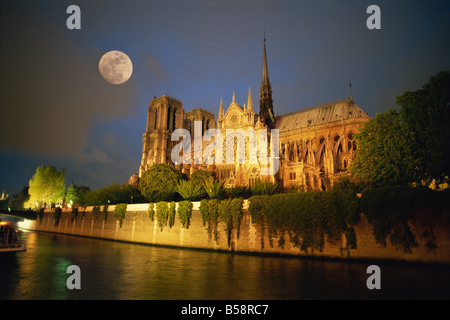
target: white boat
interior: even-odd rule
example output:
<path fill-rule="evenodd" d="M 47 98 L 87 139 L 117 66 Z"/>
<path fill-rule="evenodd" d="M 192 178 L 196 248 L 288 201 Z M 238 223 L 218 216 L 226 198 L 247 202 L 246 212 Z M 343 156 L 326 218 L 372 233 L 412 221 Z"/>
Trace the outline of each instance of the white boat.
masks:
<path fill-rule="evenodd" d="M 19 230 L 17 230 L 11 222 L 7 221 L 0 221 L 0 253 L 26 251 L 26 245 L 25 241 L 20 241 L 18 234 Z"/>

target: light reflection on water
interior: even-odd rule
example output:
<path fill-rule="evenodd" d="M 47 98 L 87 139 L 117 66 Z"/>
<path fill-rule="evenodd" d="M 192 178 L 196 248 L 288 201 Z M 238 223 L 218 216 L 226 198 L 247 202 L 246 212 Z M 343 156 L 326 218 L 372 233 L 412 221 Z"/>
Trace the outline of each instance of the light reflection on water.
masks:
<path fill-rule="evenodd" d="M 27 238 L 27 251 L 0 258 L 1 299 L 138 299 L 161 300 L 171 299 L 180 300 L 235 300 L 248 299 L 253 300 L 332 299 L 450 299 L 450 278 L 446 269 L 434 266 L 398 265 L 378 263 L 381 269 L 381 290 L 369 290 L 366 286 L 368 263 L 343 262 L 260 256 L 255 256 L 166 248 L 43 233 L 29 232 L 21 234 Z M 73 264 L 81 268 L 81 290 L 69 290 L 66 286 L 66 280 L 71 275 L 66 273 L 67 267 Z"/>

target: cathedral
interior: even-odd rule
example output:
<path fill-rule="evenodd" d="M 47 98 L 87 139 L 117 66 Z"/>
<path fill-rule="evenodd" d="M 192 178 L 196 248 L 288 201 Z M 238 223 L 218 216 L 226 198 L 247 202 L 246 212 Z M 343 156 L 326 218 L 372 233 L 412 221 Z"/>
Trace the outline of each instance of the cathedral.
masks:
<path fill-rule="evenodd" d="M 271 84 L 269 78 L 266 49 L 266 40 L 264 39 L 262 80 L 259 95 L 259 114 L 254 111 L 251 88 L 249 88 L 247 103 L 241 106 L 235 101 L 234 92 L 229 106 L 225 111 L 221 97 L 217 121 L 214 114 L 206 110 L 199 108 L 186 112 L 181 101 L 166 95 L 157 98 L 156 95 L 150 103 L 147 113 L 146 131 L 143 135 L 143 149 L 139 173 L 131 177 L 129 183 L 136 184 L 142 175 L 151 165 L 164 163 L 172 165 L 189 177 L 195 171 L 200 169 L 214 172 L 216 178 L 224 182 L 226 187 L 243 186 L 250 186 L 257 181 L 277 182 L 285 188 L 293 188 L 302 187 L 307 190 L 328 190 L 339 176 L 345 175 L 348 166 L 355 157 L 356 143 L 354 137 L 360 127 L 370 119 L 369 115 L 354 103 L 352 95 L 348 98 L 282 115 L 274 115 Z M 204 133 L 210 129 L 216 129 L 222 136 L 223 148 L 216 150 L 225 150 L 227 142 L 233 144 L 236 152 L 238 136 L 227 139 L 226 135 L 229 129 L 259 132 L 264 128 L 268 133 L 268 153 L 272 160 L 277 162 L 277 170 L 270 175 L 263 173 L 265 164 L 259 161 L 249 161 L 249 135 L 241 138 L 247 161 L 214 163 L 208 164 L 203 161 L 196 161 L 191 153 L 189 161 L 178 163 L 172 161 L 172 149 L 180 142 L 171 140 L 173 132 L 178 129 L 185 129 L 190 135 L 194 149 L 194 127 Z M 277 130 L 277 139 L 270 140 L 270 131 Z M 269 144 L 277 142 L 277 154 L 269 154 L 275 149 Z M 203 139 L 200 149 L 205 150 L 207 144 Z"/>

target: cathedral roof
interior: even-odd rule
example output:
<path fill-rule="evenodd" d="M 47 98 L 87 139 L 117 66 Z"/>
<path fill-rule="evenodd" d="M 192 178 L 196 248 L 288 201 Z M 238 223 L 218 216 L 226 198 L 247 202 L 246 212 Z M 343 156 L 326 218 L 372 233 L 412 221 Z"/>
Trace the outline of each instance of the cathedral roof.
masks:
<path fill-rule="evenodd" d="M 307 128 L 312 126 L 324 124 L 355 118 L 371 118 L 368 114 L 355 104 L 352 99 L 345 99 L 343 100 L 337 101 L 305 109 L 276 117 L 275 122 L 275 128 L 279 129 L 280 132 L 302 128 Z"/>

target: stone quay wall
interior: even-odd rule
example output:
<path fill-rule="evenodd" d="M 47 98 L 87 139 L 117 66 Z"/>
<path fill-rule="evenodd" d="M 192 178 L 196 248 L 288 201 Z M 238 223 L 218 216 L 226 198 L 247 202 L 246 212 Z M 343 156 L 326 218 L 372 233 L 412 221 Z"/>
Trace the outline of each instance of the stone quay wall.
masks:
<path fill-rule="evenodd" d="M 199 208 L 199 202 L 193 202 L 193 208 L 189 228 L 182 227 L 177 211 L 173 227 L 166 226 L 160 228 L 155 213 L 153 221 L 149 216 L 148 212 L 149 204 L 128 204 L 126 214 L 121 226 L 114 213 L 115 205 L 109 205 L 106 220 L 100 206 L 100 213 L 93 212 L 93 207 L 79 208 L 77 214 L 72 213 L 72 209 L 63 209 L 60 215 L 59 223 L 55 224 L 55 212 L 47 210 L 32 223 L 24 227 L 32 230 L 87 237 L 154 245 L 252 254 L 271 254 L 304 257 L 373 260 L 387 260 L 430 263 L 450 263 L 450 231 L 438 224 L 434 228 L 436 249 L 427 248 L 425 239 L 419 235 L 415 234 L 418 245 L 411 253 L 405 253 L 402 248 L 393 247 L 387 239 L 386 248 L 376 243 L 371 226 L 363 214 L 361 221 L 355 228 L 357 243 L 357 249 L 345 249 L 345 236 L 342 236 L 342 241 L 326 242 L 323 251 L 316 250 L 305 253 L 291 243 L 288 236 L 285 236 L 285 242 L 282 248 L 278 246 L 278 238 L 274 237 L 270 240 L 267 232 L 261 232 L 261 227 L 253 223 L 247 209 L 249 201 L 245 200 L 243 208 L 244 214 L 240 224 L 239 237 L 236 228 L 232 230 L 230 244 L 228 241 L 225 224 L 220 221 L 217 229 L 218 233 L 216 240 L 213 234 L 209 234 L 207 226 L 204 226 Z"/>

